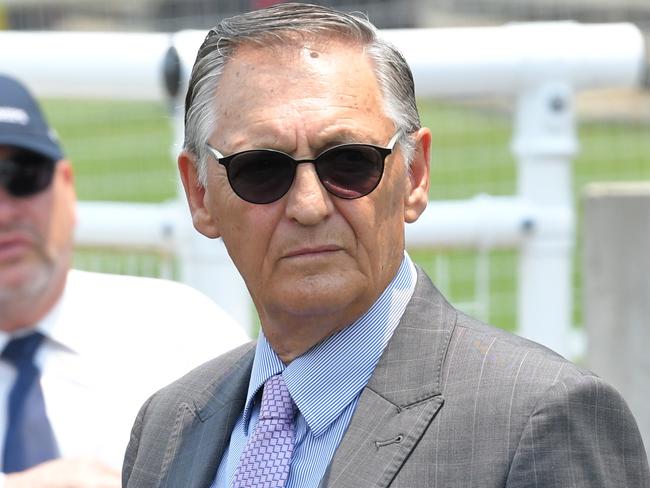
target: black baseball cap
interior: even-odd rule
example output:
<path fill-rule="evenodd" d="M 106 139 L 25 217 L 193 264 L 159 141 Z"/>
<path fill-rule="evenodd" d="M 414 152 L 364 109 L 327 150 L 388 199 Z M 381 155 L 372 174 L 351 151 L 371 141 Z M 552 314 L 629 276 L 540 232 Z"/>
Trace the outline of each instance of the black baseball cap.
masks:
<path fill-rule="evenodd" d="M 13 78 L 0 74 L 0 145 L 12 146 L 35 152 L 55 161 L 65 158 L 55 133 L 49 126 L 38 104 L 26 87 Z"/>

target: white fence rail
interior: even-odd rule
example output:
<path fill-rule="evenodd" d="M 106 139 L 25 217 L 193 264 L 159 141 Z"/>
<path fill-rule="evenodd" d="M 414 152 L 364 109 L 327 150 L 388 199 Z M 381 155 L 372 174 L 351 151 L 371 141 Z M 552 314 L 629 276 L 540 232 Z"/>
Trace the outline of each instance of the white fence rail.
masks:
<path fill-rule="evenodd" d="M 506 247 L 519 249 L 518 304 L 519 332 L 570 357 L 577 352 L 571 349 L 571 260 L 574 238 L 574 216 L 571 189 L 571 161 L 578 149 L 573 106 L 575 92 L 586 89 L 637 86 L 644 75 L 645 46 L 641 32 L 631 24 L 583 24 L 560 22 L 477 28 L 388 30 L 382 33 L 399 47 L 414 71 L 418 97 L 461 98 L 494 95 L 516 99 L 517 105 L 512 148 L 518 163 L 518 193 L 511 197 L 478 196 L 466 201 L 432 201 L 419 221 L 407 227 L 407 244 L 411 247 L 468 247 L 480 249 Z M 206 32 L 185 31 L 171 34 L 29 32 L 0 32 L 0 64 L 2 71 L 21 78 L 41 97 L 77 97 L 161 100 L 175 108 L 176 144 L 182 139 L 181 103 L 189 71 Z M 182 279 L 204 291 L 243 323 L 250 323 L 250 306 L 243 282 L 232 265 L 222 244 L 201 238 L 192 228 L 182 196 L 176 201 L 157 205 L 81 202 L 77 240 L 79 244 L 154 248 L 174 252 L 180 257 Z"/>

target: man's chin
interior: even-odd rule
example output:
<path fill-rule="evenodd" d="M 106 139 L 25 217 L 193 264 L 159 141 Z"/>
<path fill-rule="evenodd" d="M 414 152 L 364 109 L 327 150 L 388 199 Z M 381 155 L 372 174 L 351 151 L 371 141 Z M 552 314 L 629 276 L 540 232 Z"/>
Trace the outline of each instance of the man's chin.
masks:
<path fill-rule="evenodd" d="M 314 316 L 343 313 L 347 310 L 351 303 L 355 302 L 367 293 L 367 283 L 362 275 L 353 274 L 349 276 L 340 272 L 330 275 L 322 274 L 317 276 L 305 277 L 292 283 L 292 286 L 281 287 L 278 299 L 283 305 L 285 309 L 298 316 Z M 282 284 L 287 285 L 289 280 Z"/>
<path fill-rule="evenodd" d="M 13 266 L 0 268 L 0 301 L 7 303 L 10 300 L 25 300 L 40 296 L 46 288 L 52 276 L 52 268 L 43 264 L 37 266 L 32 263 L 28 264 L 21 263 Z"/>

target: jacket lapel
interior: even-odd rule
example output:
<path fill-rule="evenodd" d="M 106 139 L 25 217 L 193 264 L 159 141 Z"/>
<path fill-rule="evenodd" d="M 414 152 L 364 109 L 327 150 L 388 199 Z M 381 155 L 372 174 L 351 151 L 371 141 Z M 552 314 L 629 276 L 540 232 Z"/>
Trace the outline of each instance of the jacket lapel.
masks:
<path fill-rule="evenodd" d="M 390 484 L 442 405 L 441 386 L 441 369 L 456 319 L 456 312 L 435 288 L 427 276 L 418 267 L 418 278 L 414 293 L 396 330 L 361 396 L 350 424 L 321 483 L 321 488 L 335 488 L 369 486 L 386 487 Z"/>
<path fill-rule="evenodd" d="M 163 464 L 163 472 L 168 468 L 160 486 L 170 488 L 182 486 L 189 488 L 208 488 L 214 480 L 219 463 L 230 440 L 231 433 L 237 419 L 244 407 L 255 349 L 253 348 L 236 363 L 235 368 L 213 385 L 205 390 L 194 400 L 193 404 L 183 404 L 179 407 L 173 433 L 168 444 L 165 458 L 169 462 Z"/>

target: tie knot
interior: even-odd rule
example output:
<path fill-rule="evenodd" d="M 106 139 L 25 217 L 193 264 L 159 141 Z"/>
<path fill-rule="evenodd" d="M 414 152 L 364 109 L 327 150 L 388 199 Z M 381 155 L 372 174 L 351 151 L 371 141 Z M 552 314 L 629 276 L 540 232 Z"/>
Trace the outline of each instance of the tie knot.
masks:
<path fill-rule="evenodd" d="M 291 397 L 287 387 L 281 374 L 270 378 L 265 382 L 264 387 L 260 412 L 260 419 L 274 419 L 293 420 L 296 412 L 296 405 Z"/>
<path fill-rule="evenodd" d="M 25 364 L 32 364 L 34 356 L 45 336 L 39 332 L 34 332 L 24 336 L 10 340 L 2 352 L 1 357 L 4 359 L 17 366 Z"/>

